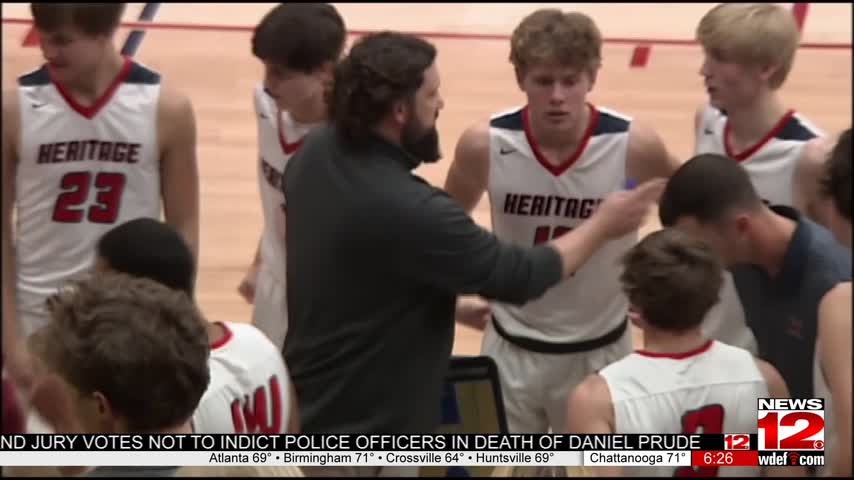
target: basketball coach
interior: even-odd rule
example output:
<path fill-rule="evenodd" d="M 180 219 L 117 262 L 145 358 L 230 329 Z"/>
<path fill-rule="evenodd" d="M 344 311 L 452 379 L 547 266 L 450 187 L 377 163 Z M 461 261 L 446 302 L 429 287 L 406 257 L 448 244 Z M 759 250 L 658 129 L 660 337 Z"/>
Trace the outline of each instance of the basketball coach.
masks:
<path fill-rule="evenodd" d="M 649 182 L 633 190 L 613 193 L 602 202 L 597 213 L 575 230 L 549 243 L 531 248 L 503 243 L 476 223 L 448 195 L 412 172 L 420 164 L 441 159 L 436 122 L 443 105 L 434 45 L 414 36 L 386 32 L 362 37 L 336 68 L 329 104 L 329 124 L 313 130 L 287 167 L 283 181 L 286 220 L 288 332 L 283 351 L 299 397 L 302 430 L 306 433 L 393 434 L 432 433 L 438 428 L 442 384 L 453 346 L 456 296 L 470 294 L 519 305 L 537 298 L 575 270 L 606 242 L 636 229 L 664 187 L 661 181 Z"/>

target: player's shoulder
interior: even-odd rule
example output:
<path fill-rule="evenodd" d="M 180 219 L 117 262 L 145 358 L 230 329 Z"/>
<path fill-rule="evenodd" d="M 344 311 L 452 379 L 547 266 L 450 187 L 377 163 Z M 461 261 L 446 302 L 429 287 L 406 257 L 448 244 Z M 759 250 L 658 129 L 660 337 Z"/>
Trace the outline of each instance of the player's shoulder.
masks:
<path fill-rule="evenodd" d="M 852 281 L 846 281 L 839 283 L 825 293 L 820 302 L 818 311 L 820 323 L 824 319 L 841 319 L 847 317 L 849 319 L 848 323 L 850 324 L 850 314 L 852 306 Z M 843 312 L 847 310 L 848 314 L 843 316 L 834 314 L 837 312 Z"/>
<path fill-rule="evenodd" d="M 501 110 L 489 116 L 487 120 L 487 127 L 503 130 L 518 131 L 524 131 L 524 107 L 516 106 Z"/>
<path fill-rule="evenodd" d="M 575 388 L 571 394 L 572 402 L 576 404 L 595 405 L 602 402 L 611 402 L 611 397 L 610 390 L 606 378 L 602 375 L 598 373 L 593 373 L 584 378 Z"/>
<path fill-rule="evenodd" d="M 160 84 L 160 90 L 158 106 L 161 118 L 172 121 L 179 121 L 186 120 L 188 115 L 192 117 L 193 113 L 193 104 L 188 94 L 184 91 L 168 81 L 162 81 Z"/>
<path fill-rule="evenodd" d="M 626 113 L 605 106 L 597 105 L 593 106 L 596 112 L 596 121 L 591 134 L 593 136 L 625 133 L 635 129 L 636 123 L 631 116 Z"/>
<path fill-rule="evenodd" d="M 127 73 L 123 80 L 125 84 L 149 86 L 160 85 L 162 81 L 161 74 L 145 64 L 138 61 L 130 61 L 128 67 Z"/>
<path fill-rule="evenodd" d="M 708 127 L 707 122 L 722 119 L 726 117 L 726 112 L 716 107 L 709 103 L 705 102 L 700 104 L 695 108 L 694 119 L 694 125 L 696 130 L 704 126 Z"/>
<path fill-rule="evenodd" d="M 775 137 L 779 140 L 802 142 L 809 142 L 819 137 L 826 137 L 825 132 L 803 114 L 797 111 L 792 110 L 785 121 L 776 132 Z"/>
<path fill-rule="evenodd" d="M 226 329 L 229 332 L 226 334 L 230 341 L 236 344 L 249 349 L 256 349 L 258 352 L 271 349 L 276 350 L 275 344 L 259 329 L 252 324 L 240 322 L 220 322 Z"/>
<path fill-rule="evenodd" d="M 758 371 L 764 380 L 772 397 L 788 397 L 788 389 L 782 376 L 774 366 L 768 362 L 759 358 L 754 357 L 753 360 Z"/>

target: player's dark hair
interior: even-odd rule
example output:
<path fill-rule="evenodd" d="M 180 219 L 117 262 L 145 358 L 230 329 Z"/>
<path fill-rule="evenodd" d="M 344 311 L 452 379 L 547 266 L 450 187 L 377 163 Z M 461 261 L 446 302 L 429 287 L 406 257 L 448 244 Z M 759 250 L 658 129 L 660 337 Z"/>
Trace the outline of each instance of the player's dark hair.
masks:
<path fill-rule="evenodd" d="M 701 325 L 709 310 L 718 302 L 723 280 L 723 265 L 718 256 L 703 242 L 671 228 L 666 228 L 647 235 L 622 258 L 623 272 L 620 279 L 624 291 L 632 305 L 639 308 L 648 324 L 661 330 L 677 333 L 685 332 Z"/>
<path fill-rule="evenodd" d="M 48 3 L 32 2 L 30 7 L 36 29 L 43 32 L 53 32 L 70 25 L 89 35 L 112 35 L 118 27 L 126 7 L 126 3 Z"/>
<path fill-rule="evenodd" d="M 185 292 L 189 297 L 193 298 L 196 269 L 194 257 L 189 247 L 179 233 L 170 225 L 151 218 L 139 218 L 122 224 L 106 232 L 99 240 L 96 247 L 97 255 L 107 262 L 111 269 L 131 276 L 147 278 L 173 289 Z"/>
<path fill-rule="evenodd" d="M 108 399 L 110 408 L 126 422 L 129 431 L 136 433 L 156 433 L 177 427 L 190 420 L 208 386 L 210 379 L 208 363 L 210 348 L 204 319 L 195 304 L 184 293 L 167 287 L 152 280 L 112 272 L 88 277 L 74 282 L 46 302 L 52 321 L 31 336 L 30 345 L 34 354 L 53 372 L 58 374 L 84 398 L 91 398 L 92 393 L 99 392 Z"/>
<path fill-rule="evenodd" d="M 281 67 L 305 73 L 311 73 L 327 62 L 337 62 L 341 55 L 345 45 L 346 31 L 344 20 L 334 6 L 324 3 L 290 3 L 278 5 L 265 15 L 254 31 L 251 43 L 253 55 L 262 61 L 272 63 Z"/>
<path fill-rule="evenodd" d="M 690 216 L 702 223 L 713 223 L 719 220 L 732 208 L 757 209 L 763 204 L 745 169 L 736 161 L 725 156 L 716 154 L 701 154 L 690 159 L 679 168 L 668 181 L 660 201 L 659 210 L 660 222 L 665 226 L 672 226 L 682 217 Z"/>
<path fill-rule="evenodd" d="M 850 127 L 841 134 L 825 166 L 825 173 L 821 181 L 822 191 L 832 199 L 835 206 L 841 215 L 848 220 L 852 220 L 852 131 Z"/>
<path fill-rule="evenodd" d="M 432 44 L 416 36 L 392 32 L 383 32 L 365 36 L 355 42 L 347 57 L 337 65 L 328 104 L 330 121 L 350 140 L 364 139 L 392 110 L 396 102 L 412 99 L 424 81 L 424 73 L 434 62 L 437 52 Z"/>

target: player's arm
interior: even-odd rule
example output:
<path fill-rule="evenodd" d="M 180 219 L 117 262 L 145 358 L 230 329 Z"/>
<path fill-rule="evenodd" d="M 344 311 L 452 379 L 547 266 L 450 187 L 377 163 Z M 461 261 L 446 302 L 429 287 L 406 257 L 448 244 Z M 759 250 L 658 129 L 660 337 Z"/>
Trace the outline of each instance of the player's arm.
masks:
<path fill-rule="evenodd" d="M 834 476 L 850 477 L 852 473 L 851 451 L 852 445 L 852 326 L 852 297 L 851 282 L 838 285 L 826 294 L 819 305 L 818 348 L 821 353 L 819 360 L 821 373 L 825 377 L 833 399 L 831 416 L 836 432 L 834 451 L 839 453 L 834 456 L 830 474 Z"/>
<path fill-rule="evenodd" d="M 641 183 L 656 178 L 668 178 L 680 167 L 681 163 L 675 156 L 669 153 L 662 140 L 654 129 L 634 121 L 630 129 L 627 156 L 627 175 L 629 179 Z"/>
<path fill-rule="evenodd" d="M 197 156 L 197 136 L 195 120 L 192 104 L 187 96 L 173 89 L 162 89 L 158 113 L 158 122 L 161 151 L 161 190 L 164 206 L 165 221 L 179 231 L 191 249 L 198 263 L 199 237 L 199 178 Z"/>
<path fill-rule="evenodd" d="M 454 159 L 449 169 L 444 188 L 450 196 L 456 200 L 470 215 L 479 202 L 487 188 L 489 172 L 489 124 L 484 122 L 468 128 L 458 141 L 455 150 Z"/>
<path fill-rule="evenodd" d="M 794 206 L 813 220 L 827 227 L 830 225 L 829 215 L 830 211 L 830 203 L 820 192 L 820 180 L 824 173 L 825 162 L 833 146 L 829 138 L 817 137 L 806 143 L 802 151 L 793 180 L 793 192 Z"/>
<path fill-rule="evenodd" d="M 790 394 L 784 380 L 777 370 L 769 363 L 757 358 L 755 361 L 757 366 L 767 385 L 770 397 L 775 398 L 789 398 Z M 766 467 L 763 471 L 763 476 L 774 477 L 803 477 L 807 474 L 805 467 L 784 466 L 782 467 Z"/>
<path fill-rule="evenodd" d="M 16 92 L 10 91 L 2 94 L 2 273 L 2 345 L 4 366 L 15 381 L 23 388 L 29 388 L 32 377 L 31 364 L 26 346 L 19 335 L 17 317 L 16 287 L 17 283 L 13 217 L 15 197 L 17 162 L 17 149 L 19 133 L 19 104 Z"/>
<path fill-rule="evenodd" d="M 615 434 L 615 423 L 611 396 L 605 379 L 596 373 L 588 376 L 584 381 L 574 388 L 569 397 L 567 404 L 567 433 L 574 434 Z M 589 467 L 596 476 L 622 476 L 622 468 L 618 466 L 608 466 L 606 467 Z"/>

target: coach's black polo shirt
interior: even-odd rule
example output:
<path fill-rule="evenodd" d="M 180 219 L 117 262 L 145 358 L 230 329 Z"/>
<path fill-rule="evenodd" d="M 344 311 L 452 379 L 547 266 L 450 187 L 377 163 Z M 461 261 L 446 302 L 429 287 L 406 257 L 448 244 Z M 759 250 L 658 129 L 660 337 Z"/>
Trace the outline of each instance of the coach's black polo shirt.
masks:
<path fill-rule="evenodd" d="M 825 295 L 839 283 L 851 280 L 851 251 L 838 243 L 829 230 L 813 222 L 791 207 L 775 206 L 771 210 L 798 223 L 786 250 L 780 270 L 776 276 L 770 277 L 764 268 L 755 265 L 741 266 L 733 269 L 733 277 L 744 311 L 747 324 L 752 330 L 757 341 L 759 357 L 769 362 L 780 372 L 793 398 L 813 397 L 815 348 L 818 332 L 818 307 Z"/>
<path fill-rule="evenodd" d="M 288 165 L 283 181 L 286 205 L 286 224 L 288 331 L 283 353 L 296 387 L 303 432 L 360 433 L 433 433 L 439 424 L 441 388 L 453 345 L 455 301 L 458 294 L 476 294 L 518 305 L 539 297 L 561 279 L 562 263 L 557 251 L 548 246 L 525 248 L 502 243 L 480 226 L 448 195 L 411 172 L 420 163 L 397 146 L 376 136 L 359 148 L 345 142 L 332 126 L 314 130 Z"/>

